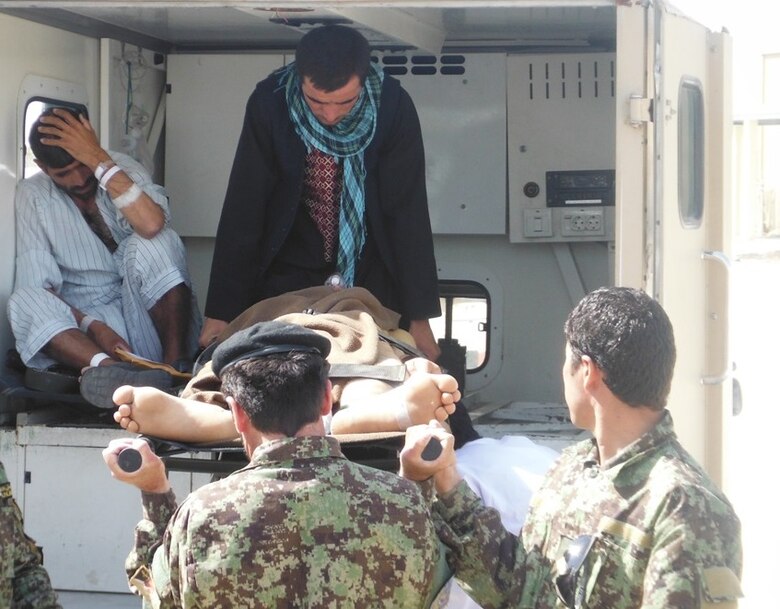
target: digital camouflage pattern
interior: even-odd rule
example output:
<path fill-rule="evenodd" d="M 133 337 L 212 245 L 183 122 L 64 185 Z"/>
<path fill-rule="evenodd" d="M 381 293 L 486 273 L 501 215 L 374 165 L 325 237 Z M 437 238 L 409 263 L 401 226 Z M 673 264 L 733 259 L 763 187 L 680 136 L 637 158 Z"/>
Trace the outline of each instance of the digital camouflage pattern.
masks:
<path fill-rule="evenodd" d="M 25 535 L 21 513 L 12 495 L 11 488 L 2 463 L 0 463 L 0 607 L 15 609 L 61 609 L 53 592 L 48 574 L 43 567 L 41 554 L 34 541 Z"/>
<path fill-rule="evenodd" d="M 425 606 L 435 588 L 434 578 L 441 553 L 428 508 L 416 485 L 391 474 L 348 462 L 333 437 L 286 438 L 257 448 L 249 465 L 226 478 L 197 489 L 177 509 L 164 536 L 165 525 L 175 505 L 172 493 L 157 495 L 144 494 L 145 518 L 136 529 L 136 546 L 126 565 L 131 579 L 138 568 L 148 563 L 156 541 L 164 540 L 154 555 L 151 571 L 161 607 L 207 608 L 263 607 L 269 609 L 295 607 L 347 609 L 369 607 L 415 608 Z"/>
<path fill-rule="evenodd" d="M 563 555 L 570 541 L 581 535 L 595 535 L 595 541 L 576 577 L 577 607 L 608 609 L 689 609 L 703 607 L 734 607 L 740 594 L 739 577 L 742 567 L 740 524 L 728 500 L 678 442 L 668 412 L 655 428 L 600 467 L 595 441 L 584 441 L 564 451 L 534 496 L 520 540 L 503 530 L 497 512 L 484 506 L 463 482 L 436 504 L 440 537 L 452 552 L 447 558 L 457 577 L 465 582 L 482 607 L 563 608 L 555 590 L 555 578 L 565 570 Z"/>

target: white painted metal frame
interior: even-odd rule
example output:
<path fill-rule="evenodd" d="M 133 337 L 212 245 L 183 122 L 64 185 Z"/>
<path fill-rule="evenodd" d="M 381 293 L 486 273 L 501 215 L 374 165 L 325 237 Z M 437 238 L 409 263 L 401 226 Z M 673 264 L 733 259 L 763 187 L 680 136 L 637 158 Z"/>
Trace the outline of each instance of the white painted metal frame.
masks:
<path fill-rule="evenodd" d="M 24 78 L 19 90 L 17 105 L 17 176 L 23 176 L 25 143 L 24 141 L 25 113 L 28 102 L 34 97 L 44 97 L 64 101 L 84 104 L 88 103 L 86 89 L 83 85 L 53 78 L 30 74 Z"/>

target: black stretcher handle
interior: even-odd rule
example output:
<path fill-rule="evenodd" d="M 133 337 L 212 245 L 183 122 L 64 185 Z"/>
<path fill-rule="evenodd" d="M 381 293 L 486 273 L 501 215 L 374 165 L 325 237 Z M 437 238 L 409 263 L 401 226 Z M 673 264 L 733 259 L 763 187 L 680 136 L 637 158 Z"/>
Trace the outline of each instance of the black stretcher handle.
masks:
<path fill-rule="evenodd" d="M 131 447 L 127 447 L 120 452 L 117 457 L 117 463 L 120 469 L 127 473 L 132 473 L 140 469 L 142 462 L 142 456 L 139 450 Z"/>
<path fill-rule="evenodd" d="M 117 456 L 117 462 L 120 469 L 127 473 L 132 473 L 140 469 L 143 459 L 139 450 L 131 447 L 127 447 L 120 452 Z M 150 439 L 142 436 L 138 438 L 145 441 L 152 449 L 154 452 L 154 446 Z"/>
<path fill-rule="evenodd" d="M 441 454 L 443 449 L 440 441 L 436 437 L 431 437 L 423 450 L 421 454 L 421 458 L 426 461 L 433 461 L 437 459 Z"/>

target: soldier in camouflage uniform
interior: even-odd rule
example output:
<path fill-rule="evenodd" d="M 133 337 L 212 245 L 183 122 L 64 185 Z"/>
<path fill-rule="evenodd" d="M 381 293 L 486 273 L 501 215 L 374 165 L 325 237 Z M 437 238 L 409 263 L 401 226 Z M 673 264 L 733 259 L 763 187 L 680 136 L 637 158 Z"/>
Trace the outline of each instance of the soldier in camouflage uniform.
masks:
<path fill-rule="evenodd" d="M 126 564 L 132 585 L 147 597 L 151 606 L 228 608 L 243 607 L 356 607 L 418 608 L 426 606 L 448 573 L 427 505 L 416 485 L 393 474 L 347 462 L 334 438 L 325 436 L 322 418 L 331 408 L 327 361 L 329 339 L 299 326 L 277 322 L 263 322 L 233 335 L 215 350 L 211 364 L 220 381 L 251 463 L 232 475 L 196 490 L 177 508 L 161 462 L 140 439 L 114 440 L 103 455 L 115 477 L 141 488 L 145 519 L 136 528 L 135 547 Z M 142 465 L 136 473 L 128 474 L 117 467 L 117 454 L 130 445 L 141 451 Z"/>
<path fill-rule="evenodd" d="M 21 513 L 12 495 L 11 488 L 2 463 L 0 463 L 0 607 L 14 609 L 61 609 L 51 585 L 49 577 L 42 565 L 42 556 L 34 541 L 25 535 Z"/>
<path fill-rule="evenodd" d="M 402 456 L 403 475 L 420 481 L 432 475 L 438 497 L 435 510 L 442 520 L 437 532 L 449 549 L 448 560 L 457 577 L 469 585 L 475 599 L 485 607 L 643 609 L 735 608 L 740 593 L 741 554 L 740 525 L 730 503 L 678 441 L 666 406 L 675 362 L 675 348 L 671 323 L 660 305 L 643 292 L 626 288 L 603 288 L 585 297 L 570 315 L 564 328 L 567 342 L 563 375 L 566 401 L 574 424 L 592 432 L 595 437 L 565 450 L 536 493 L 519 539 L 504 531 L 496 511 L 485 507 L 456 473 L 450 437 L 435 426 L 411 428 Z M 418 456 L 432 434 L 442 439 L 445 450 L 435 462 L 426 463 Z"/>

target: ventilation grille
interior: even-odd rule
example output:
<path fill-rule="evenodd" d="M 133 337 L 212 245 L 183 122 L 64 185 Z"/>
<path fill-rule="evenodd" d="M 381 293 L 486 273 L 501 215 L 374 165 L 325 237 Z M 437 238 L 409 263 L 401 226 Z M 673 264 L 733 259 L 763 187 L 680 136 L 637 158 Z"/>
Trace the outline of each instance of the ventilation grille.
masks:
<path fill-rule="evenodd" d="M 615 98 L 615 59 L 586 59 L 582 60 L 572 59 L 570 60 L 529 62 L 527 66 L 527 91 L 529 100 L 576 99 L 610 97 Z"/>
<path fill-rule="evenodd" d="M 466 70 L 465 66 L 466 60 L 465 56 L 452 54 L 439 56 L 431 55 L 409 55 L 394 54 L 371 58 L 374 62 L 381 63 L 384 73 L 394 76 L 412 75 L 417 76 L 432 76 L 436 75 L 453 76 L 461 76 L 465 74 Z"/>

